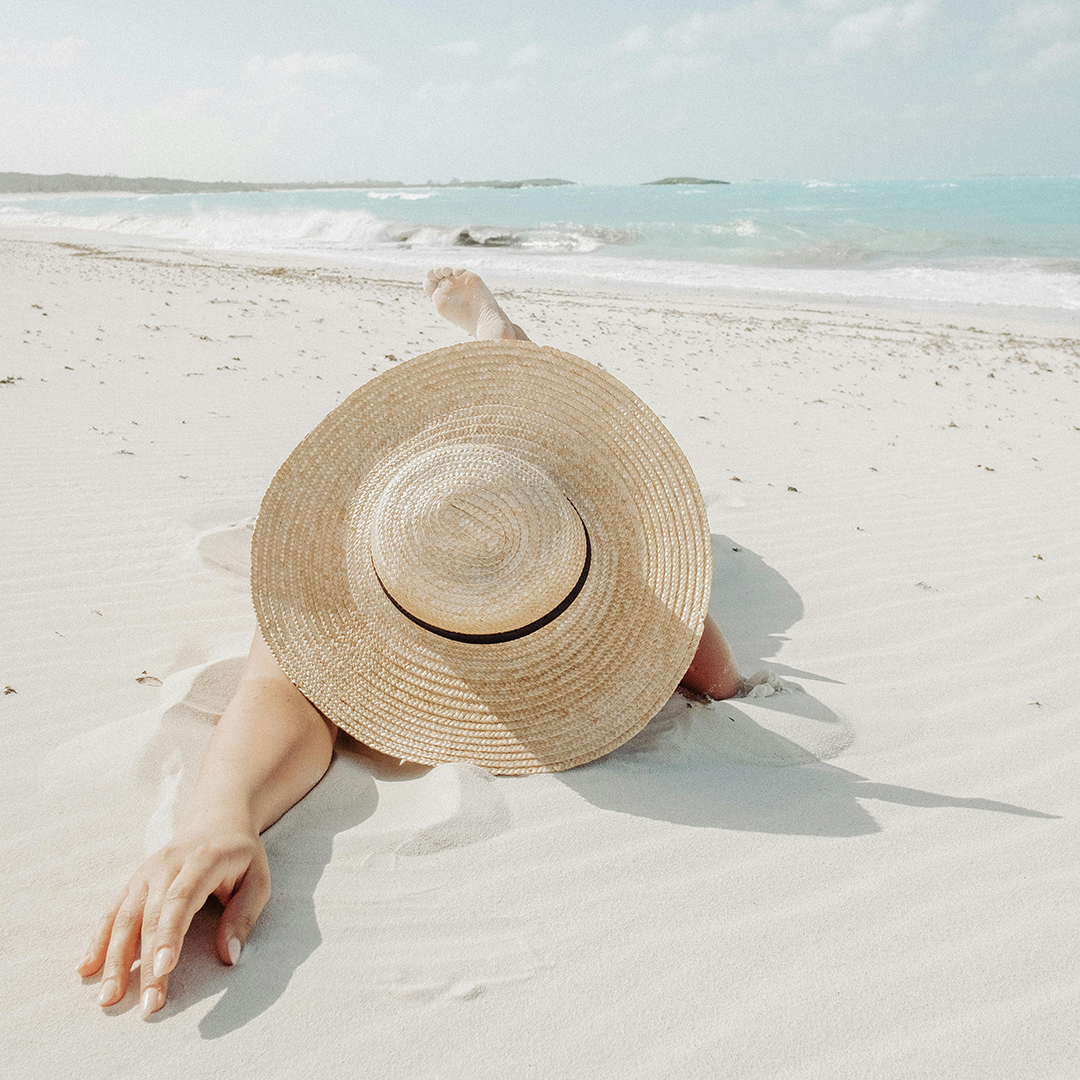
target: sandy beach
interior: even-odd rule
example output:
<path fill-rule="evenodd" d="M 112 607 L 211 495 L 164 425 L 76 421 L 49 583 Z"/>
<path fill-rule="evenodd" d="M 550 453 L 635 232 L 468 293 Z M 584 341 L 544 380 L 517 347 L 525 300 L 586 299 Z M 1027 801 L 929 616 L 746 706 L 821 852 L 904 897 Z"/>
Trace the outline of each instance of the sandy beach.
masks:
<path fill-rule="evenodd" d="M 632 1078 L 1064 1080 L 1080 1074 L 1075 896 L 1080 862 L 1080 714 L 1075 693 L 1079 596 L 1080 325 L 1065 311 L 916 305 L 487 278 L 502 305 L 533 339 L 597 362 L 631 387 L 663 418 L 695 468 L 708 507 L 715 563 L 711 609 L 745 673 L 772 670 L 785 692 L 701 706 L 675 697 L 645 730 L 609 757 L 563 774 L 497 779 L 470 765 L 404 766 L 342 739 L 324 781 L 264 835 L 275 892 L 234 971 L 213 955 L 214 900 L 196 918 L 161 1013 L 140 1022 L 137 983 L 109 1010 L 95 1005 L 97 981 L 73 973 L 95 920 L 141 858 L 163 843 L 255 630 L 248 590 L 248 543 L 261 495 L 280 462 L 325 413 L 376 372 L 464 336 L 434 312 L 417 279 L 311 259 L 233 254 L 14 229 L 0 232 L 0 421 L 2 522 L 3 946 L 10 970 L 0 994 L 9 1077 L 178 1077 Z"/>

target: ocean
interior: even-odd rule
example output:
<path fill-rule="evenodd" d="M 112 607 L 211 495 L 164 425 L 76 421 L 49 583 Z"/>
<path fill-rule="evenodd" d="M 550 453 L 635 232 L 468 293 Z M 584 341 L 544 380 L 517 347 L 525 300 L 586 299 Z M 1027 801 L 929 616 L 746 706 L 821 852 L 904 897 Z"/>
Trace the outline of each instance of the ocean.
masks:
<path fill-rule="evenodd" d="M 729 185 L 524 187 L 515 189 L 427 187 L 157 195 L 95 194 L 0 196 L 0 225 L 90 230 L 111 236 L 156 238 L 197 248 L 335 257 L 336 261 L 416 273 L 431 264 L 462 265 L 512 278 L 559 278 L 774 292 L 1080 310 L 1080 177 L 991 177 L 954 180 L 738 182 Z"/>

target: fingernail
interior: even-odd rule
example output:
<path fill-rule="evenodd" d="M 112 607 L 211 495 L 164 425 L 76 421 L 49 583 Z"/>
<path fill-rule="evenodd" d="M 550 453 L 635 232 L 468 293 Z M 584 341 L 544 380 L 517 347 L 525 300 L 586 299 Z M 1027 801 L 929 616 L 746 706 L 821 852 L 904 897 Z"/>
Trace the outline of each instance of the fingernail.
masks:
<path fill-rule="evenodd" d="M 161 991 L 157 988 L 151 987 L 144 992 L 141 1001 L 141 1014 L 143 1019 L 147 1018 L 160 1008 L 161 1000 Z"/>
<path fill-rule="evenodd" d="M 170 947 L 164 946 L 159 948 L 155 955 L 153 969 L 154 978 L 159 978 L 166 974 L 167 971 L 171 970 L 175 957 L 174 950 Z"/>
<path fill-rule="evenodd" d="M 116 996 L 118 985 L 114 979 L 107 979 L 102 985 L 99 994 L 98 1003 L 103 1006 L 110 1004 Z"/>
<path fill-rule="evenodd" d="M 238 961 L 240 957 L 242 946 L 238 938 L 232 936 L 227 943 L 227 948 L 230 964 L 235 965 Z"/>
<path fill-rule="evenodd" d="M 92 954 L 88 953 L 80 960 L 75 971 L 79 972 L 90 963 L 92 958 Z"/>

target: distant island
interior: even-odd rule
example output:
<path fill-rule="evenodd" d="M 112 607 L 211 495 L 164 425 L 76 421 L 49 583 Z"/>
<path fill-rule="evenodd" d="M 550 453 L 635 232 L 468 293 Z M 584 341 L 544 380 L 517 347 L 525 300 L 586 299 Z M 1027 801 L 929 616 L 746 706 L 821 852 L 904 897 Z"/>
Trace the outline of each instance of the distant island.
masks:
<path fill-rule="evenodd" d="M 455 188 L 462 187 L 517 188 L 573 185 L 574 181 L 552 178 L 513 180 L 463 181 L 455 180 L 445 183 L 408 184 L 398 181 L 363 180 L 357 181 L 323 182 L 260 183 L 236 181 L 201 182 L 153 177 L 128 178 L 109 175 L 95 176 L 68 173 L 51 175 L 5 172 L 0 174 L 0 194 L 40 193 L 119 192 L 142 194 L 178 194 L 304 190 L 357 189 L 397 189 L 415 187 Z"/>
<path fill-rule="evenodd" d="M 655 181 L 647 182 L 641 186 L 672 185 L 726 185 L 731 183 L 729 181 L 705 179 L 690 177 L 668 177 Z"/>

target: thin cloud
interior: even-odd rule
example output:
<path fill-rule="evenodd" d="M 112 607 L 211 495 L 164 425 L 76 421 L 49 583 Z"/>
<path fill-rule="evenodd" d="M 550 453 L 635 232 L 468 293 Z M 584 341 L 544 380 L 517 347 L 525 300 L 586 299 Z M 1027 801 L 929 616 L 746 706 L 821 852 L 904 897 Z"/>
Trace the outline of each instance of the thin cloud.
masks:
<path fill-rule="evenodd" d="M 653 34 L 651 28 L 646 25 L 640 25 L 627 33 L 624 37 L 613 43 L 611 47 L 612 51 L 632 53 L 645 51 L 653 47 Z"/>
<path fill-rule="evenodd" d="M 85 41 L 70 36 L 60 39 L 28 39 L 16 37 L 0 41 L 0 66 L 51 69 L 63 68 L 70 65 L 85 46 Z"/>
<path fill-rule="evenodd" d="M 671 79 L 712 69 L 721 62 L 721 58 L 715 55 L 706 53 L 667 53 L 658 57 L 649 69 L 649 78 L 655 82 L 663 82 Z"/>
<path fill-rule="evenodd" d="M 535 65 L 540 60 L 543 55 L 543 49 L 539 44 L 533 43 L 511 54 L 508 59 L 509 65 L 522 67 Z"/>
<path fill-rule="evenodd" d="M 1014 27 L 1021 32 L 1033 35 L 1053 34 L 1057 30 L 1072 23 L 1076 12 L 1076 6 L 1057 2 L 1036 4 L 1024 4 L 1017 9 L 1012 20 Z"/>
<path fill-rule="evenodd" d="M 208 103 L 213 102 L 221 98 L 221 91 L 215 88 L 198 88 L 185 92 L 179 99 L 185 108 L 200 108 Z"/>
<path fill-rule="evenodd" d="M 781 7 L 773 0 L 753 0 L 731 8 L 705 14 L 698 13 L 681 23 L 674 25 L 665 32 L 664 38 L 669 46 L 682 51 L 693 51 L 716 39 L 731 39 L 757 34 L 787 31 L 805 25 L 807 17 L 794 9 Z"/>
<path fill-rule="evenodd" d="M 817 24 L 821 17 L 790 7 L 782 7 L 774 0 L 752 0 L 734 7 L 708 13 L 699 13 L 667 29 L 662 37 L 669 50 L 658 57 L 651 66 L 649 76 L 652 81 L 659 82 L 712 69 L 722 62 L 721 46 L 732 41 L 756 35 L 787 33 Z"/>
<path fill-rule="evenodd" d="M 422 84 L 413 90 L 412 97 L 415 101 L 423 103 L 455 103 L 472 94 L 476 88 L 474 82 L 467 81 L 440 83 L 430 82 Z"/>
<path fill-rule="evenodd" d="M 478 42 L 473 39 L 456 41 L 447 41 L 429 48 L 428 53 L 447 55 L 458 57 L 469 57 L 477 55 L 480 51 Z"/>
<path fill-rule="evenodd" d="M 1024 83 L 1034 82 L 1044 78 L 1058 74 L 1073 62 L 1080 61 L 1080 41 L 1072 40 L 1055 42 L 1044 49 L 1031 60 L 1016 71 L 1013 75 L 1013 81 Z"/>
<path fill-rule="evenodd" d="M 901 34 L 919 30 L 931 17 L 934 5 L 938 0 L 914 0 L 899 8 L 897 24 Z"/>
<path fill-rule="evenodd" d="M 850 16 L 842 20 L 833 27 L 829 35 L 829 50 L 836 55 L 851 52 L 864 51 L 873 47 L 883 35 L 895 25 L 897 13 L 894 5 L 886 5 Z"/>
<path fill-rule="evenodd" d="M 848 53 L 863 52 L 873 48 L 883 41 L 890 40 L 901 46 L 910 46 L 918 42 L 920 32 L 932 16 L 936 0 L 913 0 L 905 5 L 888 4 L 847 16 L 834 25 L 828 34 L 828 53 L 834 58 Z"/>
<path fill-rule="evenodd" d="M 1058 2 L 1023 4 L 999 20 L 990 32 L 989 43 L 994 48 L 1004 50 L 1017 48 L 1036 40 L 1057 37 L 1075 23 L 1080 21 L 1077 17 L 1077 6 Z"/>
<path fill-rule="evenodd" d="M 374 77 L 376 70 L 361 63 L 357 54 L 314 54 L 294 53 L 268 60 L 259 55 L 254 56 L 246 66 L 246 73 L 250 76 L 258 76 L 266 74 L 289 78 L 311 73 L 321 73 L 333 75 L 358 74 L 364 77 Z"/>

